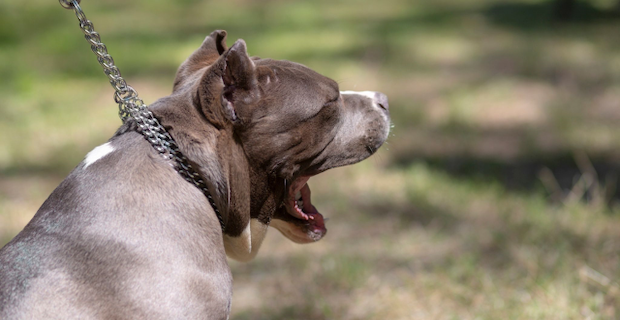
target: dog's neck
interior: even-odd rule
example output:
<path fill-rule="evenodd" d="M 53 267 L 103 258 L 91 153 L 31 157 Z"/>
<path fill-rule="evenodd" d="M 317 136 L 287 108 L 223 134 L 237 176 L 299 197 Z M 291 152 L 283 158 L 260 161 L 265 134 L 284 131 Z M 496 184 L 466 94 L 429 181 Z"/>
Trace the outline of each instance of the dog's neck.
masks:
<path fill-rule="evenodd" d="M 162 98 L 150 106 L 151 109 L 170 133 L 177 143 L 182 153 L 189 159 L 206 182 L 226 225 L 225 234 L 236 236 L 241 233 L 250 217 L 250 175 L 248 162 L 241 145 L 235 137 L 232 125 L 227 123 L 217 112 L 212 112 L 189 99 L 201 99 L 195 95 L 189 95 L 181 93 Z M 204 93 L 210 96 L 212 93 Z"/>

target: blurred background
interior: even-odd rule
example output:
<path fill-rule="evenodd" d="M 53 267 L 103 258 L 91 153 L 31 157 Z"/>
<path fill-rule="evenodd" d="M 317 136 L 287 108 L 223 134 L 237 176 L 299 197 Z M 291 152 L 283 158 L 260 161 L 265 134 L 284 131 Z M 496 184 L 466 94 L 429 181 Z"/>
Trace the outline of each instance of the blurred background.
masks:
<path fill-rule="evenodd" d="M 343 90 L 376 90 L 388 94 L 394 128 L 386 145 L 372 158 L 356 165 L 331 171 L 310 181 L 316 206 L 329 219 L 327 236 L 316 244 L 295 245 L 272 229 L 256 260 L 246 264 L 231 262 L 234 278 L 233 319 L 620 319 L 620 6 L 616 0 L 432 0 L 321 0 L 317 1 L 249 0 L 207 1 L 191 0 L 83 0 L 82 5 L 124 75 L 147 103 L 170 93 L 176 69 L 213 29 L 227 29 L 230 44 L 239 37 L 246 40 L 251 55 L 300 62 L 338 81 Z M 0 246 L 6 243 L 26 224 L 53 189 L 90 150 L 106 141 L 120 124 L 111 89 L 81 33 L 73 12 L 62 9 L 56 0 L 3 0 L 0 4 L 0 190 Z"/>

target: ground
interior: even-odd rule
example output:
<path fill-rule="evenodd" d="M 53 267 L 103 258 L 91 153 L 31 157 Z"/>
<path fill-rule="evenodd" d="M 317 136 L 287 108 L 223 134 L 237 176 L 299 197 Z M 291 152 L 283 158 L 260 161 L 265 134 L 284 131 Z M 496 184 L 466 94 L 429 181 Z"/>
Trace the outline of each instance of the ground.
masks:
<path fill-rule="evenodd" d="M 245 264 L 231 262 L 234 279 L 233 319 L 620 319 L 620 185 L 620 45 L 616 36 L 620 22 L 612 11 L 613 1 L 578 2 L 572 21 L 554 21 L 550 1 L 459 0 L 417 1 L 324 0 L 307 2 L 263 1 L 83 1 L 83 6 L 124 75 L 147 103 L 169 93 L 176 69 L 213 29 L 227 29 L 230 45 L 236 38 L 244 38 L 252 55 L 298 61 L 338 81 L 343 90 L 378 90 L 389 95 L 394 127 L 386 145 L 372 158 L 354 166 L 333 170 L 310 180 L 315 205 L 328 218 L 328 235 L 316 244 L 296 245 L 271 229 L 256 260 Z M 26 224 L 50 192 L 91 149 L 105 142 L 120 124 L 110 89 L 72 14 L 53 1 L 28 1 L 6 0 L 0 4 L 0 125 L 4 134 L 0 142 L 0 244 L 6 243 Z"/>

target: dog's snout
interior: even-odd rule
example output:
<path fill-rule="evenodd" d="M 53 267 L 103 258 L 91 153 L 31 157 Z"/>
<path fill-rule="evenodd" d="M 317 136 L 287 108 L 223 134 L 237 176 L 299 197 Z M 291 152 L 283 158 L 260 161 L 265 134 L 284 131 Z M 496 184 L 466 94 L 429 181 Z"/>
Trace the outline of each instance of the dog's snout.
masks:
<path fill-rule="evenodd" d="M 349 95 L 365 97 L 365 99 L 369 99 L 372 103 L 382 109 L 386 112 L 388 112 L 389 106 L 388 99 L 386 95 L 380 92 L 370 91 L 360 91 L 362 92 L 354 91 L 342 91 L 341 94 L 345 95 Z"/>
<path fill-rule="evenodd" d="M 379 106 L 387 111 L 389 109 L 389 105 L 387 96 L 384 94 L 376 91 L 374 99 Z"/>

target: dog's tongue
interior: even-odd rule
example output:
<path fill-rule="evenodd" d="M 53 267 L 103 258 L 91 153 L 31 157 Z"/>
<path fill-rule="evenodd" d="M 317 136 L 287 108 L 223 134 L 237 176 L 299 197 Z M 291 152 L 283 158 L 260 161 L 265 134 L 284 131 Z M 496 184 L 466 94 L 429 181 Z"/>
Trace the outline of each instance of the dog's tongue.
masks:
<path fill-rule="evenodd" d="M 299 219 L 306 220 L 313 220 L 320 215 L 321 221 L 323 220 L 321 215 L 316 208 L 312 205 L 311 198 L 311 192 L 309 187 L 307 183 L 310 177 L 301 177 L 295 180 L 289 191 L 288 208 L 288 212 L 293 216 Z M 301 208 L 297 206 L 296 199 L 295 195 L 299 192 L 301 195 L 301 200 L 303 201 L 303 205 Z"/>
<path fill-rule="evenodd" d="M 325 222 L 323 217 L 313 205 L 311 204 L 310 189 L 308 185 L 305 183 L 301 190 L 300 190 L 303 202 L 303 213 L 308 217 L 309 221 L 309 227 L 313 232 L 323 234 L 323 236 L 326 231 L 325 226 Z"/>
<path fill-rule="evenodd" d="M 317 214 L 318 212 L 311 202 L 311 194 L 310 189 L 307 183 L 306 183 L 300 190 L 303 203 L 303 212 L 310 215 L 313 214 Z M 312 219 L 312 216 L 309 217 Z"/>

